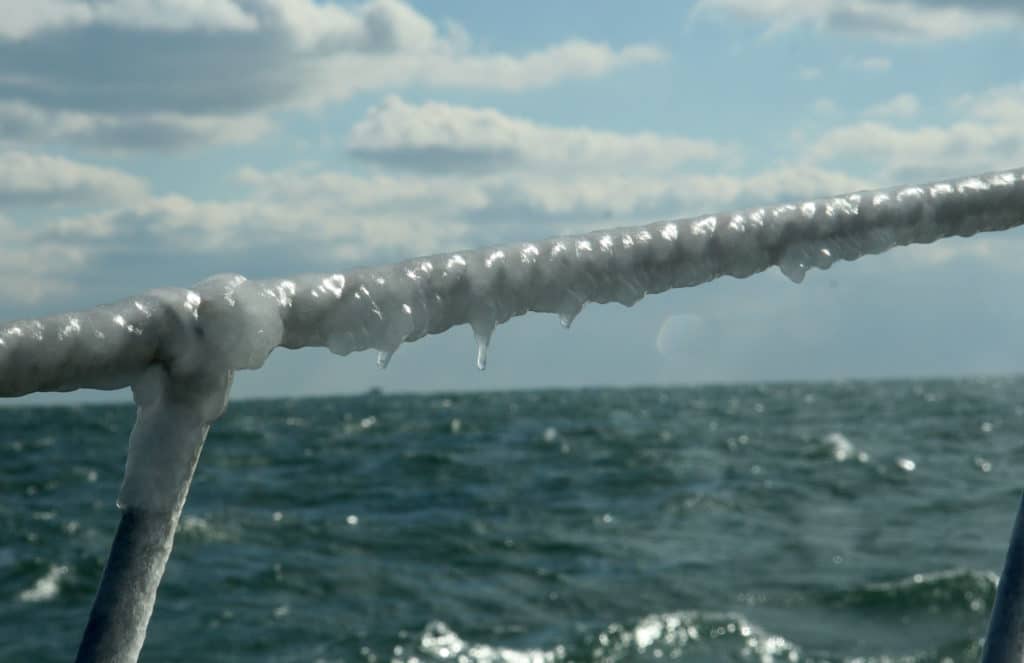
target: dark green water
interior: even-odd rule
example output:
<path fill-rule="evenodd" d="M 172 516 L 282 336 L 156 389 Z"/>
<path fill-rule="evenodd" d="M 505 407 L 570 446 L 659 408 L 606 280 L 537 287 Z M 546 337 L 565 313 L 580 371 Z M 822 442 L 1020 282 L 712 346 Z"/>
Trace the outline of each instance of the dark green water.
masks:
<path fill-rule="evenodd" d="M 1018 496 L 1024 445 L 1024 379 L 971 380 L 361 397 L 233 403 L 208 439 L 143 652 L 143 661 L 618 661 L 676 659 L 688 661 L 965 661 L 977 659 Z M 0 661 L 70 661 L 80 635 L 119 514 L 114 507 L 133 410 L 129 407 L 0 409 Z"/>

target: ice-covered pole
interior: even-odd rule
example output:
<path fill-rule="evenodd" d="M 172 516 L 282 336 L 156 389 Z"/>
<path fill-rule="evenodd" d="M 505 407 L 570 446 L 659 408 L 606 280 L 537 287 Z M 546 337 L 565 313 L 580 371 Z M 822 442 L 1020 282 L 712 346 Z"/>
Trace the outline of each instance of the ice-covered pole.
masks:
<path fill-rule="evenodd" d="M 0 325 L 0 396 L 90 388 L 132 387 L 139 407 L 119 503 L 123 516 L 78 660 L 134 661 L 138 654 L 177 522 L 206 432 L 225 404 L 233 370 L 260 368 L 273 348 L 323 346 L 340 355 L 373 347 L 383 367 L 400 345 L 463 323 L 471 325 L 478 341 L 477 364 L 484 367 L 489 339 L 496 325 L 530 311 L 556 313 L 567 327 L 587 302 L 632 304 L 649 293 L 697 285 L 725 275 L 743 278 L 774 266 L 798 283 L 807 270 L 882 252 L 897 246 L 1024 225 L 1024 168 L 922 185 L 855 193 L 795 204 L 772 206 L 416 259 L 385 267 L 264 281 L 249 281 L 238 275 L 214 276 L 188 289 L 161 289 L 88 311 Z"/>
<path fill-rule="evenodd" d="M 1024 495 L 1022 495 L 1011 534 L 1003 570 L 999 580 L 996 597 L 991 614 L 982 657 L 982 663 L 1021 663 L 1024 659 Z"/>
<path fill-rule="evenodd" d="M 175 532 L 197 462 L 211 422 L 224 411 L 232 373 L 201 372 L 172 380 L 163 367 L 154 364 L 132 385 L 138 417 L 131 433 L 125 479 L 117 502 L 122 515 L 76 658 L 76 663 L 134 663 L 138 658 L 155 603 L 156 593 L 172 548 Z"/>

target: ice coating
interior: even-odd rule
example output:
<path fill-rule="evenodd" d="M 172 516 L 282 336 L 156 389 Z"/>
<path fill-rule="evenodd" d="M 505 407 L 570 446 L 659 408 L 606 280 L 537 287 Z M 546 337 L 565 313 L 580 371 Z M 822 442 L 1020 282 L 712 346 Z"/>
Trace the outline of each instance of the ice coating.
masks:
<path fill-rule="evenodd" d="M 119 663 L 132 663 L 137 660 L 155 603 L 157 590 L 172 548 L 176 529 L 202 447 L 212 422 L 225 410 L 233 371 L 197 371 L 185 376 L 172 377 L 163 365 L 155 364 L 147 368 L 132 386 L 138 416 L 131 432 L 124 481 L 117 501 L 123 514 L 77 656 L 76 661 L 107 661 Z"/>
<path fill-rule="evenodd" d="M 825 269 L 838 260 L 851 260 L 898 246 L 1009 228 L 1024 223 L 1024 168 L 928 184 L 849 194 L 801 203 L 766 207 L 498 247 L 418 258 L 390 266 L 358 270 L 343 274 L 307 275 L 281 280 L 250 281 L 239 275 L 214 276 L 188 289 L 163 289 L 83 312 L 0 326 L 0 396 L 88 387 L 106 389 L 133 385 L 150 365 L 162 365 L 173 378 L 204 372 L 260 367 L 274 347 L 323 346 L 340 355 L 375 348 L 384 367 L 401 344 L 463 324 L 470 324 L 478 341 L 477 364 L 485 366 L 487 345 L 496 326 L 528 311 L 555 313 L 567 327 L 587 302 L 633 304 L 645 295 L 703 283 L 724 275 L 742 278 L 775 266 L 797 283 L 810 268 Z"/>
<path fill-rule="evenodd" d="M 211 423 L 225 410 L 233 375 L 233 371 L 196 373 L 184 378 L 171 378 L 163 366 L 150 366 L 132 387 L 137 409 L 136 421 L 131 432 L 124 479 L 118 499 L 121 509 L 136 509 L 153 513 L 179 513 L 185 501 L 189 483 Z"/>

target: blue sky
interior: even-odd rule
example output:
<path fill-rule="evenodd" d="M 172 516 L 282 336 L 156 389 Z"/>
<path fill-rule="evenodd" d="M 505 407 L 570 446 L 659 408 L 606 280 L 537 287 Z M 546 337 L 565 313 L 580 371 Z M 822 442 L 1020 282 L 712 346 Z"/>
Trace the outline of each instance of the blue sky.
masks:
<path fill-rule="evenodd" d="M 0 319 L 11 320 L 80 309 L 164 285 L 186 286 L 216 272 L 237 272 L 253 278 L 336 271 L 420 255 L 1024 165 L 1024 6 L 1015 0 L 712 0 L 642 3 L 317 2 L 313 0 L 0 0 Z M 339 359 L 322 350 L 276 351 L 264 369 L 237 375 L 235 397 L 387 390 L 480 389 L 1008 373 L 1024 371 L 1023 316 L 1015 301 L 1024 281 L 1018 231 L 899 250 L 812 274 L 798 287 L 776 272 L 651 297 L 632 308 L 591 306 L 566 333 L 551 315 L 514 320 L 497 331 L 487 372 L 476 371 L 471 332 L 462 328 L 403 347 L 385 372 L 369 353 Z M 80 392 L 59 402 L 111 397 Z"/>

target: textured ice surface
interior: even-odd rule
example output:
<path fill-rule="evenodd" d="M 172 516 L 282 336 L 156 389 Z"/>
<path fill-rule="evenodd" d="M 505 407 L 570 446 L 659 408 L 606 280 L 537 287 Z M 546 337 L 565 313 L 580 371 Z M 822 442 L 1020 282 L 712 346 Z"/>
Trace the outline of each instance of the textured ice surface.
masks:
<path fill-rule="evenodd" d="M 132 388 L 137 408 L 137 418 L 131 433 L 124 479 L 118 499 L 118 506 L 124 512 L 79 651 L 78 660 L 135 663 L 143 645 L 149 620 L 155 604 L 157 590 L 173 545 L 174 535 L 200 453 L 211 423 L 224 411 L 233 374 L 231 370 L 197 370 L 185 375 L 171 376 L 164 365 L 152 364 L 133 380 Z"/>
<path fill-rule="evenodd" d="M 148 367 L 132 386 L 137 409 L 136 421 L 130 435 L 124 480 L 118 499 L 121 509 L 135 509 L 152 513 L 173 513 L 176 520 L 185 501 L 189 485 L 210 425 L 225 410 L 233 371 L 203 372 L 172 379 L 161 365 Z"/>
<path fill-rule="evenodd" d="M 850 194 L 796 204 L 773 206 L 527 243 L 420 258 L 389 266 L 328 275 L 308 275 L 282 280 L 250 281 L 239 275 L 214 276 L 188 289 L 162 289 L 80 313 L 11 323 L 0 327 L 0 396 L 86 387 L 106 389 L 135 384 L 148 366 L 161 364 L 172 378 L 199 373 L 260 367 L 275 347 L 325 346 L 339 355 L 376 348 L 384 366 L 401 344 L 463 324 L 470 324 L 478 341 L 477 364 L 484 367 L 489 340 L 496 325 L 529 311 L 555 313 L 567 327 L 587 302 L 617 302 L 629 306 L 647 294 L 703 283 L 723 275 L 745 277 L 774 266 L 798 283 L 810 268 L 825 269 L 838 260 L 851 260 L 896 246 L 1013 227 L 1024 223 L 1024 168 L 932 184 Z"/>

